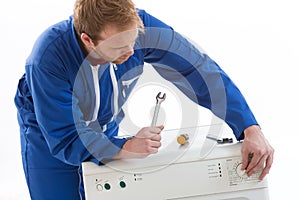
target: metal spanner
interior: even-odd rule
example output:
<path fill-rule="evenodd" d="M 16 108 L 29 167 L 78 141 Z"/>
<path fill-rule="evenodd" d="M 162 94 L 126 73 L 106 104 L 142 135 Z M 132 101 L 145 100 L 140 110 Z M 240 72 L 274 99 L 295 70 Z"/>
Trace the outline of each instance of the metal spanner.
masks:
<path fill-rule="evenodd" d="M 161 97 L 161 92 L 159 92 L 156 97 L 156 104 L 153 117 L 151 125 L 151 127 L 157 126 L 156 125 L 157 120 L 160 107 L 160 104 L 165 100 L 166 96 L 165 92 Z"/>

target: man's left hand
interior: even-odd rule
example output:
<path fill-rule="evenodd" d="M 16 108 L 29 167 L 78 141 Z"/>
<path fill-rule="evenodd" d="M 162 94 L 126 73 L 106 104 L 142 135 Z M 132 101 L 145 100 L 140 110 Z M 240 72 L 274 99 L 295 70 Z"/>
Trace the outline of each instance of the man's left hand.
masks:
<path fill-rule="evenodd" d="M 261 131 L 260 127 L 256 125 L 254 125 L 245 129 L 244 132 L 245 137 L 243 142 L 242 149 L 242 170 L 246 170 L 247 175 L 250 176 L 256 172 L 260 169 L 263 169 L 261 174 L 260 175 L 259 179 L 262 180 L 269 172 L 273 162 L 274 150 L 266 139 Z"/>

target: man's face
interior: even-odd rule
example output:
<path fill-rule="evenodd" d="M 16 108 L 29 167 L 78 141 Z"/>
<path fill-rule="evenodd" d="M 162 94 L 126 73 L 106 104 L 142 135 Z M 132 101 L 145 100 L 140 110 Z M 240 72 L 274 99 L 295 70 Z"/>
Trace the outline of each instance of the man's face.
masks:
<path fill-rule="evenodd" d="M 117 64 L 120 64 L 126 61 L 134 53 L 134 49 L 133 48 L 136 40 L 138 36 L 138 29 L 135 24 L 134 26 L 133 26 L 128 27 L 125 31 L 121 31 L 121 32 L 114 26 L 110 26 L 105 29 L 105 31 L 101 32 L 100 37 L 103 39 L 96 41 L 98 45 L 94 47 L 94 54 L 95 52 L 94 58 L 96 56 L 100 59 L 104 59 L 105 61 L 110 62 Z"/>

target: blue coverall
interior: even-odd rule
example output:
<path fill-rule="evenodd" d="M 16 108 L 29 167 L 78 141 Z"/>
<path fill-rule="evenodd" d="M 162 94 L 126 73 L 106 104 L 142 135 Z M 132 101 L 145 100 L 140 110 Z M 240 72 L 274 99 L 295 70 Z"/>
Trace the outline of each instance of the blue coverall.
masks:
<path fill-rule="evenodd" d="M 43 32 L 37 40 L 30 55 L 26 61 L 25 72 L 19 81 L 15 101 L 18 112 L 18 120 L 20 127 L 21 145 L 23 166 L 31 198 L 37 200 L 69 200 L 84 199 L 84 194 L 81 173 L 81 163 L 85 161 L 93 161 L 99 165 L 111 159 L 120 149 L 127 140 L 123 138 L 117 138 L 118 132 L 118 126 L 124 116 L 122 107 L 143 71 L 144 62 L 151 64 L 163 78 L 170 81 L 192 100 L 200 105 L 209 109 L 216 115 L 223 119 L 231 128 L 237 139 L 243 139 L 243 130 L 251 125 L 257 124 L 255 118 L 240 91 L 222 69 L 207 55 L 201 52 L 185 38 L 164 23 L 142 10 L 137 10 L 145 26 L 145 33 L 141 33 L 136 41 L 134 53 L 125 63 L 117 65 L 109 63 L 100 66 L 99 71 L 93 72 L 91 65 L 85 58 L 80 47 L 73 25 L 73 17 L 52 26 Z M 95 77 L 99 85 L 100 97 L 98 97 L 99 107 L 95 107 L 97 99 L 95 95 Z"/>

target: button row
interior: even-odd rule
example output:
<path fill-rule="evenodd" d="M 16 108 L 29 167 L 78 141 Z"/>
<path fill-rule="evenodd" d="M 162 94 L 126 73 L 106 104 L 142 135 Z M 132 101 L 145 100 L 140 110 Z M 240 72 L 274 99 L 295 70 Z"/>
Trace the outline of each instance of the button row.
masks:
<path fill-rule="evenodd" d="M 105 183 L 104 185 L 104 189 L 106 190 L 110 190 L 111 189 L 111 185 L 109 183 Z M 119 186 L 122 188 L 126 188 L 126 183 L 124 181 L 120 181 Z M 103 189 L 103 188 L 102 184 L 97 184 L 96 187 L 98 191 L 102 191 Z"/>

